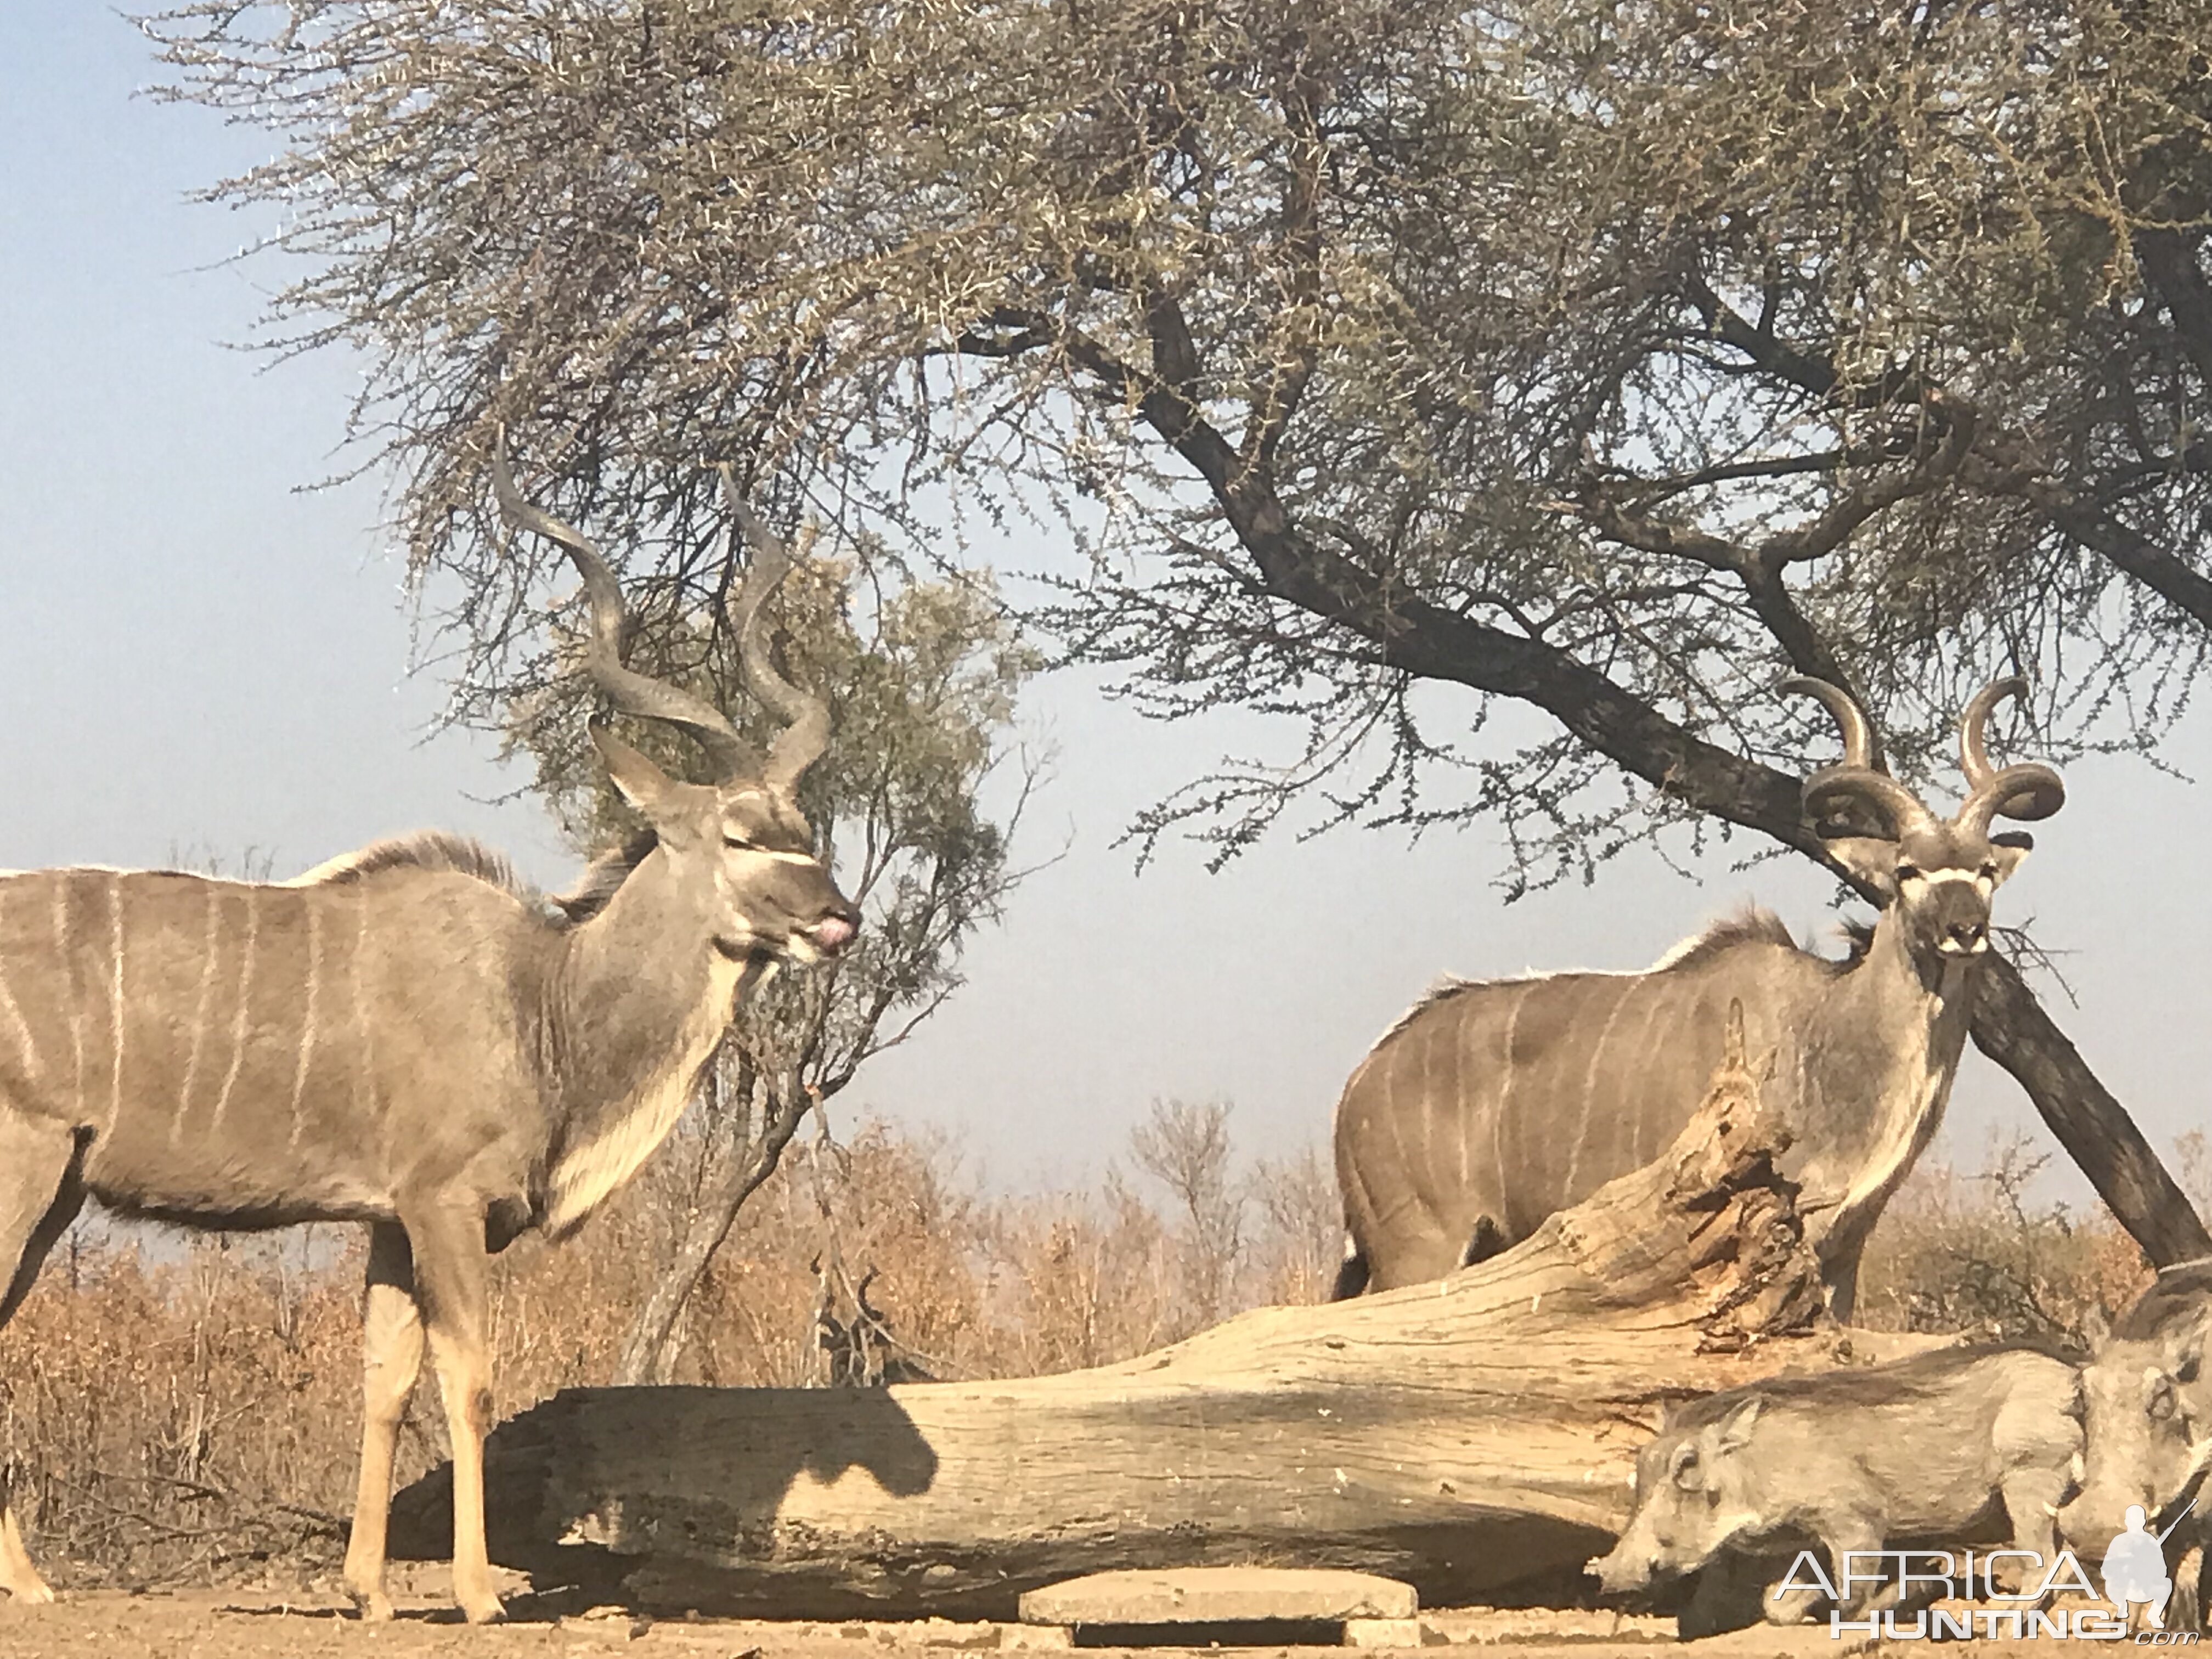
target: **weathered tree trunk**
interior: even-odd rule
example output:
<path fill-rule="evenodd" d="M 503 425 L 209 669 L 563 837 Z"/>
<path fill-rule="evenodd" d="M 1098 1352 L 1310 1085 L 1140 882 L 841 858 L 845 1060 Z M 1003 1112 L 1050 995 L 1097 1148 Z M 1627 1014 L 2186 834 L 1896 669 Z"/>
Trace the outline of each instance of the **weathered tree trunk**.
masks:
<path fill-rule="evenodd" d="M 1492 1595 L 1516 1585 L 1564 1589 L 1626 1516 L 1626 1475 L 1661 1400 L 1910 1342 L 1844 1334 L 1827 1322 L 1787 1183 L 1774 1170 L 1780 1125 L 1758 1110 L 1748 1073 L 1727 1069 L 1669 1154 L 1551 1219 L 1519 1248 L 1436 1284 L 1331 1305 L 1258 1310 L 1155 1355 L 1098 1370 L 1037 1379 L 820 1390 L 669 1389 L 569 1390 L 502 1426 L 492 1438 L 488 1474 L 495 1558 L 553 1583 L 580 1581 L 647 1605 L 817 1617 L 924 1612 L 1010 1617 L 1019 1592 L 1066 1576 L 1115 1567 L 1252 1562 L 1361 1568 L 1411 1579 L 1431 1603 Z M 438 1552 L 443 1487 L 435 1475 L 401 1496 L 395 1517 L 400 1545 Z"/>

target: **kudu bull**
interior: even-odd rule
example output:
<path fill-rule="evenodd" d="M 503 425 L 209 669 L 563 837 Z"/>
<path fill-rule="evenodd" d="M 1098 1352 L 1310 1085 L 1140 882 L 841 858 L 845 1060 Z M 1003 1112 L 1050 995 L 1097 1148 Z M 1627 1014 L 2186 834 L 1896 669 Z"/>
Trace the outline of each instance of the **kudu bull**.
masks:
<path fill-rule="evenodd" d="M 521 501 L 501 458 L 493 478 L 506 517 L 562 546 L 581 574 L 591 611 L 587 671 L 617 711 L 679 726 L 704 746 L 720 775 L 714 787 L 678 782 L 595 721 L 591 734 L 616 787 L 651 828 L 566 900 L 545 900 L 520 884 L 496 854 L 434 833 L 373 845 L 283 884 L 251 884 L 179 872 L 60 869 L 0 878 L 0 1324 L 21 1302 L 45 1255 L 88 1195 L 118 1212 L 214 1230 L 345 1220 L 368 1224 L 363 1451 L 344 1582 L 366 1617 L 386 1618 L 385 1539 L 394 1440 L 428 1341 L 453 1443 L 454 1596 L 471 1622 L 499 1617 L 483 1532 L 482 1450 L 491 1406 L 486 1335 L 487 1256 L 529 1230 L 565 1237 L 641 1164 L 672 1128 L 744 990 L 782 962 L 823 960 L 850 944 L 860 918 L 819 860 L 793 790 L 829 738 L 828 709 L 770 664 L 762 606 L 788 567 L 785 550 L 728 494 L 755 555 L 733 611 L 745 681 L 786 726 L 763 757 L 709 703 L 622 665 L 620 589 L 591 541 Z M 52 1599 L 29 1560 L 0 1485 L 0 1584 L 21 1602 Z"/>
<path fill-rule="evenodd" d="M 1970 792 L 1953 818 L 1941 819 L 1884 770 L 1869 722 L 1849 696 L 1825 683 L 1797 678 L 1786 688 L 1818 697 L 1840 726 L 1845 757 L 1804 781 L 1803 809 L 1838 862 L 1884 896 L 1870 940 L 1847 963 L 1800 951 L 1772 915 L 1757 911 L 1706 930 L 1641 974 L 1582 972 L 1447 985 L 1418 1005 L 1379 1041 L 1346 1084 L 1336 1111 L 1335 1152 L 1350 1238 L 1339 1296 L 1431 1279 L 1523 1239 L 1547 1217 L 1663 1152 L 1689 1119 L 1722 1053 L 1723 1018 L 1732 999 L 1744 1004 L 1754 1046 L 1778 1051 L 1767 1103 L 1783 1113 L 1795 1139 L 1789 1162 L 1834 1312 L 1850 1316 L 1861 1249 L 1884 1204 L 1937 1127 L 1963 1045 L 1996 888 L 2014 873 L 2032 844 L 2026 834 L 1990 834 L 1994 817 L 2039 820 L 2059 810 L 2064 793 L 2057 774 L 2039 764 L 1992 765 L 1984 749 L 1984 726 L 1999 700 L 2027 693 L 2026 681 L 2008 678 L 1981 690 L 1961 716 L 1960 755 Z"/>

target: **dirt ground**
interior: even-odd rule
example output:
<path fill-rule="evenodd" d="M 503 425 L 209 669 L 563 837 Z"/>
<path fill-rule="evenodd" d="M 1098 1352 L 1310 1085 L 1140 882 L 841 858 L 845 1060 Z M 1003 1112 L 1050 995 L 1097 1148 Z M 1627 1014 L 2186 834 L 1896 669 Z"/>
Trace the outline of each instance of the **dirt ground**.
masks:
<path fill-rule="evenodd" d="M 162 1592 L 76 1591 L 55 1606 L 32 1610 L 0 1599 L 0 1659 L 591 1659 L 619 1653 L 625 1659 L 864 1659 L 889 1650 L 904 1659 L 951 1659 L 960 1652 L 1052 1651 L 1032 1645 L 1042 1634 L 1012 1626 L 949 1622 L 811 1624 L 711 1620 L 647 1620 L 610 1609 L 560 1618 L 531 1616 L 526 1598 L 510 1624 L 476 1630 L 459 1623 L 428 1576 L 395 1596 L 401 1614 L 390 1625 L 363 1626 L 327 1590 L 268 1589 Z M 1423 1613 L 1427 1652 L 1449 1649 L 1494 1659 L 1526 1653 L 1550 1659 L 1657 1659 L 1670 1649 L 1701 1659 L 1833 1659 L 1865 1650 L 1863 1641 L 1834 1641 L 1824 1629 L 1751 1630 L 1678 1649 L 1669 1622 L 1587 1613 L 1464 1609 Z M 1976 1641 L 1973 1659 L 2044 1659 L 2048 1645 Z M 1348 1650 L 1274 1646 L 1237 1650 L 1255 1659 L 1310 1659 Z M 1080 1649 L 1103 1656 L 1179 1650 Z"/>

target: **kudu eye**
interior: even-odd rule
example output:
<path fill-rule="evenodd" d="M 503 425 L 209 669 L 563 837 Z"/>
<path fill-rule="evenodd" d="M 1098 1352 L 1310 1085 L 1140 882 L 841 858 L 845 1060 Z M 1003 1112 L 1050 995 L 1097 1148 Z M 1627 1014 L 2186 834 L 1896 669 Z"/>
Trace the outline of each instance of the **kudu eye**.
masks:
<path fill-rule="evenodd" d="M 1916 880 L 1921 878 L 1923 872 L 1917 866 L 1900 861 L 1894 868 L 1895 878 L 1900 882 Z"/>

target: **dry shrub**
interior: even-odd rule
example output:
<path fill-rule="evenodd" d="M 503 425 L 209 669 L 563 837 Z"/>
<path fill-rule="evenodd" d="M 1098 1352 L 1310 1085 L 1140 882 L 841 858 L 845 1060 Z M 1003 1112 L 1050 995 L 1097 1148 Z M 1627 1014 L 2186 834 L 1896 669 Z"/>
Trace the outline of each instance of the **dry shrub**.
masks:
<path fill-rule="evenodd" d="M 2029 1338 L 2079 1346 L 2087 1341 L 2091 1311 L 2110 1314 L 2130 1304 L 2153 1277 L 2138 1248 L 2102 1208 L 2078 1217 L 2063 1204 L 2035 1199 L 2033 1186 L 2050 1160 L 2016 1134 L 1992 1137 L 1982 1171 L 1970 1175 L 1946 1164 L 1923 1164 L 1899 1190 L 1870 1240 L 1862 1267 L 1857 1318 L 1874 1328 L 1964 1334 L 1984 1340 Z M 2204 1163 L 2201 1136 L 2183 1138 L 2180 1162 L 2185 1185 Z"/>
<path fill-rule="evenodd" d="M 126 1583 L 146 1582 L 188 1571 L 227 1573 L 277 1554 L 328 1553 L 349 1502 L 356 1448 L 334 1425 L 358 1421 L 357 1261 L 324 1229 L 273 1241 L 200 1240 L 152 1253 L 135 1237 L 70 1239 L 0 1340 L 0 1432 L 21 1463 L 17 1490 L 55 1563 L 94 1561 Z"/>

